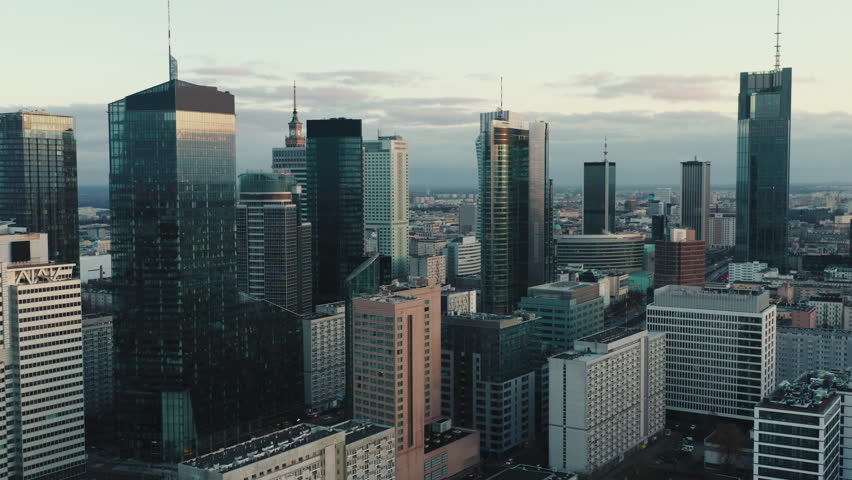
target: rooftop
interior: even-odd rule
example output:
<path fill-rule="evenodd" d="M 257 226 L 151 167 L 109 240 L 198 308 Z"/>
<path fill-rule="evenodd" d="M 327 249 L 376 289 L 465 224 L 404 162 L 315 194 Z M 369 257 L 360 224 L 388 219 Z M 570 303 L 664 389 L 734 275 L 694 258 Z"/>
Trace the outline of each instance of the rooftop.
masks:
<path fill-rule="evenodd" d="M 769 298 L 769 293 L 760 286 L 746 286 L 742 285 L 732 286 L 713 286 L 697 287 L 670 285 L 655 289 L 654 302 L 649 306 L 680 308 L 685 309 L 698 309 L 740 312 L 758 314 L 770 307 Z"/>
<path fill-rule="evenodd" d="M 453 428 L 445 432 L 430 432 L 425 434 L 425 454 L 448 445 L 469 435 L 472 435 L 478 432 L 471 430 L 457 428 Z"/>
<path fill-rule="evenodd" d="M 487 478 L 486 480 L 566 480 L 578 478 L 573 474 L 557 473 L 545 468 L 528 465 L 519 464 L 507 468 Z"/>
<path fill-rule="evenodd" d="M 758 406 L 762 408 L 789 410 L 811 413 L 822 413 L 834 401 L 837 390 L 849 391 L 851 387 L 849 371 L 828 371 L 816 370 L 804 374 L 795 382 L 782 381 L 777 389 L 768 397 L 763 400 Z"/>
<path fill-rule="evenodd" d="M 518 311 L 513 314 L 504 315 L 479 312 L 463 313 L 449 315 L 442 320 L 442 325 L 448 325 L 452 324 L 494 328 L 503 328 L 508 327 L 528 321 L 534 320 L 537 317 L 533 314 L 522 311 Z"/>
<path fill-rule="evenodd" d="M 550 283 L 529 287 L 526 294 L 531 297 L 559 298 L 564 299 L 570 299 L 577 298 L 578 300 L 585 301 L 599 297 L 599 285 L 595 283 L 590 283 L 571 281 L 559 281 Z"/>
<path fill-rule="evenodd" d="M 635 328 L 615 327 L 589 336 L 578 339 L 577 341 L 581 341 L 599 343 L 610 343 L 630 336 L 645 330 L 640 328 Z"/>

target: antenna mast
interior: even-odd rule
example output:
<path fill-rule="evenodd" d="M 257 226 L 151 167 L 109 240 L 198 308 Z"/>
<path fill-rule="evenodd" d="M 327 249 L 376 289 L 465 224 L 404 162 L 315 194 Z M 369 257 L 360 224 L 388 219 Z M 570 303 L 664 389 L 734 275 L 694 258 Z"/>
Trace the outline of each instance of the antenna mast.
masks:
<path fill-rule="evenodd" d="M 502 112 L 503 108 L 503 77 L 501 74 L 500 81 L 500 108 L 499 108 Z"/>
<path fill-rule="evenodd" d="M 171 37 L 170 4 L 170 0 L 167 0 L 168 43 L 169 69 L 169 80 L 176 80 L 178 76 L 178 68 L 176 59 L 172 56 L 171 45 Z"/>
<path fill-rule="evenodd" d="M 293 88 L 293 110 L 294 116 L 297 112 L 297 100 L 296 87 L 296 83 L 294 79 Z"/>
<path fill-rule="evenodd" d="M 608 162 L 607 155 L 608 154 L 607 147 L 607 141 L 608 139 L 605 135 L 604 150 L 603 152 L 604 156 L 604 162 Z"/>
<path fill-rule="evenodd" d="M 776 35 L 775 56 L 775 71 L 781 71 L 780 52 L 780 37 L 781 33 L 780 28 L 780 0 L 777 0 L 776 26 L 776 30 L 775 35 Z"/>

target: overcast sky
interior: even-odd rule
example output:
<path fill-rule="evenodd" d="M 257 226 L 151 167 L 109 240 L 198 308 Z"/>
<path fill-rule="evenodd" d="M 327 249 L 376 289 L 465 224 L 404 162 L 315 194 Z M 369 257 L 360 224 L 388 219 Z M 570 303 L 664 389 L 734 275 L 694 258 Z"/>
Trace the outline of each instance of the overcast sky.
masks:
<path fill-rule="evenodd" d="M 551 121 L 551 169 L 557 185 L 579 185 L 582 161 L 600 159 L 604 135 L 609 137 L 610 159 L 617 162 L 619 184 L 677 184 L 679 163 L 695 156 L 713 163 L 713 184 L 734 182 L 738 72 L 770 69 L 774 62 L 775 0 L 717 0 L 698 3 L 680 0 L 426 1 L 172 0 L 172 49 L 179 62 L 181 79 L 231 91 L 236 97 L 238 170 L 269 168 L 272 148 L 283 144 L 294 79 L 298 83 L 301 120 L 342 116 L 364 119 L 364 138 L 374 138 L 378 129 L 409 139 L 413 185 L 475 185 L 474 147 L 479 112 L 493 110 L 499 102 L 499 77 L 504 75 L 504 108 L 523 113 L 529 120 Z M 0 112 L 32 107 L 76 116 L 81 185 L 108 183 L 106 104 L 168 79 L 166 0 L 5 1 L 1 38 L 4 71 L 0 78 Z M 852 15 L 850 0 L 783 1 L 781 22 L 782 64 L 793 68 L 792 182 L 852 182 L 852 99 L 848 85 L 852 70 L 847 43 L 840 41 Z"/>

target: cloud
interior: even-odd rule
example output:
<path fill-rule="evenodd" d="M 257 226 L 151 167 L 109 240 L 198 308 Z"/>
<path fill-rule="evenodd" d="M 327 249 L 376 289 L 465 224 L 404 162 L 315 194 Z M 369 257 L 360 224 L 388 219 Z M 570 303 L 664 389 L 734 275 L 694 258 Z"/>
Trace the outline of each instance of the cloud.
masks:
<path fill-rule="evenodd" d="M 629 96 L 638 96 L 672 102 L 695 101 L 713 101 L 728 97 L 732 94 L 725 89 L 737 88 L 735 79 L 729 76 L 709 75 L 677 75 L 657 74 L 635 75 L 619 75 L 609 72 L 598 72 L 594 73 L 578 75 L 568 82 L 547 82 L 545 86 L 556 89 L 584 88 L 592 90 L 586 95 L 601 99 L 611 99 Z"/>
<path fill-rule="evenodd" d="M 197 75 L 203 78 L 233 77 L 266 80 L 279 80 L 283 77 L 277 75 L 262 73 L 250 68 L 243 66 L 220 66 L 218 67 L 205 67 L 187 71 L 191 77 Z"/>
<path fill-rule="evenodd" d="M 316 72 L 304 72 L 299 74 L 299 77 L 307 81 L 333 83 L 348 85 L 405 85 L 430 78 L 426 75 L 419 72 L 406 72 L 370 70 L 336 70 L 338 71 Z"/>

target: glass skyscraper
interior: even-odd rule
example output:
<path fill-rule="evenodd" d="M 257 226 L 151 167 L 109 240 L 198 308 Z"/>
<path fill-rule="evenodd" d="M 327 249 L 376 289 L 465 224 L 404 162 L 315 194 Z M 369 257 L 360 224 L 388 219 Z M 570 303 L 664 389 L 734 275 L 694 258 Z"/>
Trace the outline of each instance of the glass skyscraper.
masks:
<path fill-rule="evenodd" d="M 788 233 L 791 97 L 792 68 L 784 68 L 766 72 L 741 72 L 738 110 L 736 212 L 736 262 L 760 261 L 785 270 Z"/>
<path fill-rule="evenodd" d="M 606 161 L 600 162 L 584 162 L 583 218 L 583 234 L 590 234 L 615 233 L 615 215 L 616 163 Z"/>
<path fill-rule="evenodd" d="M 117 431 L 124 454 L 159 461 L 173 462 L 219 448 L 244 438 L 289 400 L 286 385 L 301 392 L 296 370 L 274 379 L 270 371 L 282 369 L 289 326 L 256 303 L 242 303 L 237 287 L 235 132 L 234 97 L 230 93 L 173 79 L 109 104 L 110 186 L 113 261 Z"/>
<path fill-rule="evenodd" d="M 530 286 L 549 282 L 553 274 L 552 205 L 552 184 L 549 178 L 549 125 L 544 122 L 525 123 L 520 115 L 503 110 L 481 114 L 480 133 L 477 139 L 477 156 L 479 184 L 479 228 L 482 246 L 481 267 L 483 311 L 502 314 L 511 312 Z"/>
<path fill-rule="evenodd" d="M 702 162 L 697 160 L 682 162 L 681 200 L 681 226 L 695 230 L 696 240 L 707 240 L 710 209 L 710 162 Z"/>
<path fill-rule="evenodd" d="M 60 263 L 79 265 L 77 154 L 73 117 L 37 112 L 17 112 L 0 114 L 0 220 L 15 220 L 15 226 L 27 228 L 29 232 L 48 233 L 49 259 Z"/>
<path fill-rule="evenodd" d="M 361 120 L 355 119 L 335 118 L 323 120 L 307 120 L 308 131 L 306 161 L 308 194 L 306 201 L 307 220 L 313 227 L 314 282 L 316 286 L 314 300 L 317 304 L 345 299 L 343 282 L 365 259 L 365 200 L 364 193 L 365 177 L 364 156 L 361 132 Z"/>

